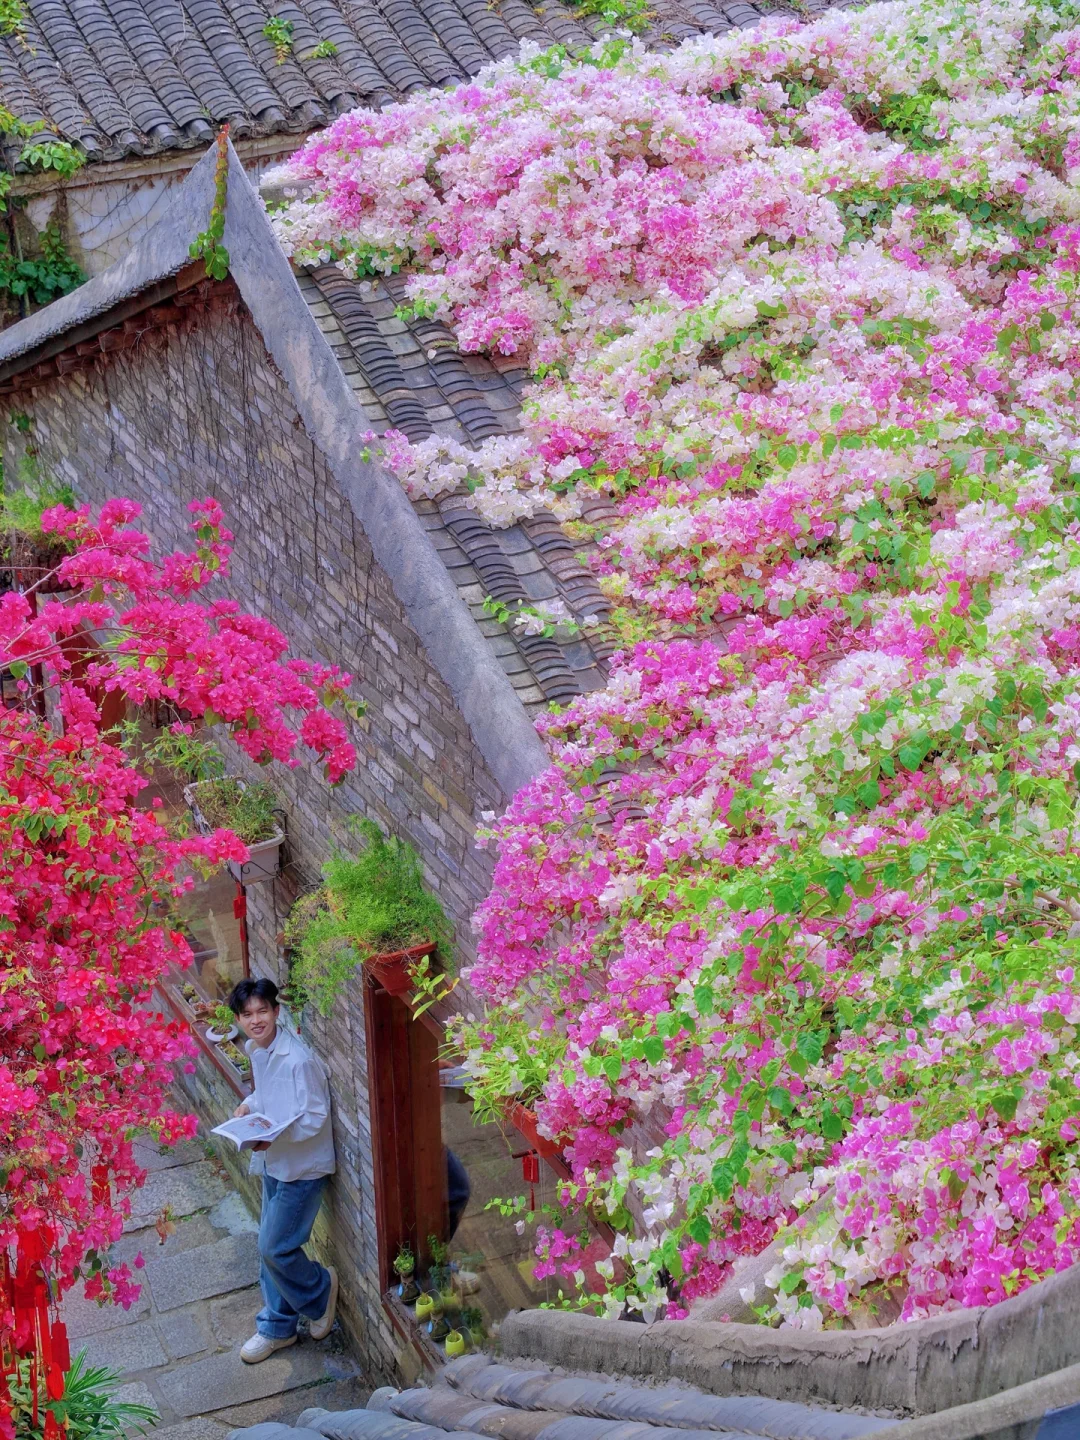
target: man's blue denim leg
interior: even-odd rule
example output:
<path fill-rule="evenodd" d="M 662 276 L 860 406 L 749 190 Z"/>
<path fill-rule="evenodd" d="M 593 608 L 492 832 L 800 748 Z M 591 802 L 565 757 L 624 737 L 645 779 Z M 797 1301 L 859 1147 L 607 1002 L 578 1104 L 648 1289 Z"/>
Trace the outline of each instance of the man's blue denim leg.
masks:
<path fill-rule="evenodd" d="M 321 1203 L 326 1177 L 284 1183 L 264 1174 L 262 1178 L 262 1205 L 259 1235 L 260 1281 L 264 1304 L 256 1319 L 257 1333 L 271 1338 L 283 1339 L 296 1333 L 299 1315 L 315 1319 L 323 1315 L 329 1300 L 330 1276 L 325 1268 L 308 1258 L 302 1248 L 308 1240 Z"/>

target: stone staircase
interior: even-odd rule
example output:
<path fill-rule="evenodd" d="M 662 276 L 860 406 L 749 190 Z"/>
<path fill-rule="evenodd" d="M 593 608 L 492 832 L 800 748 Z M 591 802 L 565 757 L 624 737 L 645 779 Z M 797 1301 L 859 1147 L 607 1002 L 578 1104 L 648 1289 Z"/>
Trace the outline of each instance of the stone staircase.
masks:
<path fill-rule="evenodd" d="M 68 1325 L 72 1352 L 85 1349 L 88 1363 L 110 1367 L 124 1376 L 122 1398 L 155 1406 L 162 1418 L 153 1440 L 223 1440 L 230 1429 L 269 1420 L 289 1421 L 313 1404 L 348 1407 L 362 1404 L 367 1392 L 337 1330 L 318 1345 L 303 1335 L 296 1346 L 255 1367 L 243 1364 L 238 1348 L 254 1331 L 254 1317 L 262 1302 L 258 1290 L 257 1226 L 223 1169 L 201 1143 L 193 1142 L 161 1154 L 152 1144 L 140 1147 L 137 1161 L 152 1173 L 134 1201 L 137 1207 L 111 1257 L 118 1262 L 142 1256 L 142 1294 L 130 1310 L 86 1300 L 79 1286 L 66 1298 L 60 1312 Z M 155 1225 L 167 1215 L 163 1228 L 163 1240 Z"/>

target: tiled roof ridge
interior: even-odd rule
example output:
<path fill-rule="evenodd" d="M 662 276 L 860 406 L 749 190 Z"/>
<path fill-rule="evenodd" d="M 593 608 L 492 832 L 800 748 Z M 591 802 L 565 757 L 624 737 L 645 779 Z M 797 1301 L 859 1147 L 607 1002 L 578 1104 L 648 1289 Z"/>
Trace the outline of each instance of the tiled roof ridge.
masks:
<path fill-rule="evenodd" d="M 429 1386 L 376 1390 L 364 1410 L 332 1412 L 315 1406 L 299 1415 L 296 1428 L 259 1426 L 235 1432 L 230 1440 L 398 1440 L 465 1440 L 469 1437 L 487 1437 L 491 1440 L 766 1440 L 856 1440 L 892 1426 L 893 1419 L 752 1395 L 715 1395 L 685 1384 L 652 1384 L 589 1372 L 560 1372 L 528 1359 L 509 1362 L 484 1351 L 450 1361 Z"/>

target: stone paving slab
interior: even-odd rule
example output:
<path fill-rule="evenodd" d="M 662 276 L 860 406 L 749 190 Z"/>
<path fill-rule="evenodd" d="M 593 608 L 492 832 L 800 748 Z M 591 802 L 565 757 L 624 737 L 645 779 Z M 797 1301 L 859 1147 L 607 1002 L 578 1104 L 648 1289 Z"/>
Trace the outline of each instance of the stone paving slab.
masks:
<path fill-rule="evenodd" d="M 156 1311 L 167 1311 L 198 1300 L 206 1299 L 251 1285 L 259 1273 L 257 1234 L 247 1233 L 226 1237 L 216 1242 L 166 1259 L 148 1261 L 144 1270 Z"/>
<path fill-rule="evenodd" d="M 214 1337 L 219 1346 L 230 1347 L 249 1338 L 255 1331 L 255 1318 L 263 1303 L 260 1289 L 255 1286 L 212 1301 L 210 1307 L 210 1323 Z"/>
<path fill-rule="evenodd" d="M 131 1374 L 166 1365 L 168 1358 L 156 1333 L 150 1323 L 125 1326 L 88 1337 L 85 1342 L 88 1364 L 105 1367 L 124 1375 Z"/>
<path fill-rule="evenodd" d="M 183 1421 L 178 1424 L 155 1428 L 152 1432 L 151 1440 L 224 1440 L 228 1433 L 228 1428 L 204 1416 Z"/>
<path fill-rule="evenodd" d="M 216 1343 L 204 1310 L 200 1309 L 177 1310 L 159 1316 L 156 1323 L 158 1335 L 170 1359 L 179 1360 L 215 1348 Z"/>
<path fill-rule="evenodd" d="M 198 1141 L 181 1142 L 175 1146 L 162 1148 L 147 1139 L 134 1142 L 133 1151 L 136 1164 L 142 1168 L 152 1172 L 174 1168 L 178 1166 L 204 1161 L 207 1157 L 202 1143 Z"/>
<path fill-rule="evenodd" d="M 145 1319 L 150 1309 L 150 1298 L 145 1285 L 137 1301 L 128 1310 L 111 1303 L 100 1305 L 95 1300 L 87 1300 L 83 1293 L 83 1287 L 80 1283 L 64 1298 L 60 1308 L 60 1314 L 68 1329 L 69 1337 L 73 1340 L 81 1340 L 96 1334 L 132 1324 Z"/>
<path fill-rule="evenodd" d="M 161 1376 L 157 1383 L 164 1400 L 177 1415 L 188 1417 L 282 1393 L 327 1378 L 329 1354 L 324 1345 L 298 1344 L 257 1365 L 247 1365 L 240 1359 L 239 1348 L 195 1361 Z"/>
<path fill-rule="evenodd" d="M 302 1414 L 313 1407 L 335 1412 L 364 1408 L 372 1389 L 360 1375 L 341 1380 L 329 1380 L 279 1395 L 231 1407 L 214 1413 L 214 1419 L 232 1428 L 246 1427 L 272 1420 L 287 1424 L 296 1424 Z M 159 1440 L 159 1432 L 155 1432 L 153 1440 Z"/>
<path fill-rule="evenodd" d="M 164 1258 L 214 1242 L 221 1238 L 221 1233 L 208 1215 L 193 1214 L 175 1221 L 175 1231 L 162 1243 L 156 1229 L 152 1226 L 129 1232 L 111 1247 L 110 1258 L 117 1263 L 132 1263 L 140 1253 L 146 1261 Z"/>
<path fill-rule="evenodd" d="M 174 1217 L 186 1216 L 196 1211 L 206 1209 L 218 1203 L 229 1192 L 226 1183 L 213 1163 L 205 1159 L 194 1163 L 159 1171 L 150 1175 L 146 1184 L 133 1198 L 133 1214 L 125 1224 L 125 1233 L 153 1224 L 167 1204 Z"/>

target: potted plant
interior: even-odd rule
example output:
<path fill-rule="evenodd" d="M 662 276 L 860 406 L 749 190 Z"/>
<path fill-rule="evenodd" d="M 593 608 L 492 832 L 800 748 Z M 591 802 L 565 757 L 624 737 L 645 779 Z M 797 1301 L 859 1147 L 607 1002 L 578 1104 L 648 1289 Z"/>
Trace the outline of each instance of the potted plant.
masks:
<path fill-rule="evenodd" d="M 483 1319 L 483 1311 L 478 1307 L 463 1308 L 461 1314 L 460 1325 L 463 1331 L 467 1331 L 470 1342 L 472 1348 L 479 1348 L 483 1345 L 486 1335 Z"/>
<path fill-rule="evenodd" d="M 437 948 L 448 954 L 451 930 L 438 901 L 425 889 L 419 858 L 411 846 L 396 837 L 385 837 L 374 822 L 363 818 L 350 826 L 362 843 L 356 859 L 337 854 L 324 868 L 324 885 L 294 905 L 284 935 L 291 957 L 290 984 L 314 1003 L 324 1016 L 361 963 L 390 994 L 401 995 L 411 992 L 413 967 Z"/>
<path fill-rule="evenodd" d="M 277 818 L 281 814 L 278 798 L 270 786 L 262 782 L 249 784 L 238 778 L 223 775 L 185 785 L 183 795 L 197 829 L 205 835 L 220 827 L 231 830 L 248 846 L 249 856 L 247 862 L 227 861 L 227 868 L 237 882 L 244 885 L 272 880 L 280 868 L 280 853 L 285 837 Z"/>
<path fill-rule="evenodd" d="M 415 1309 L 415 1314 L 418 1321 L 422 1323 L 431 1320 L 435 1312 L 436 1306 L 436 1297 L 428 1292 L 422 1292 L 417 1299 Z"/>
<path fill-rule="evenodd" d="M 398 1295 L 407 1304 L 416 1301 L 420 1293 L 418 1285 L 414 1277 L 415 1257 L 407 1242 L 401 1245 L 393 1262 L 393 1267 L 399 1278 Z"/>
<path fill-rule="evenodd" d="M 450 1329 L 445 1338 L 445 1352 L 448 1357 L 456 1357 L 465 1353 L 468 1348 L 468 1344 L 465 1333 L 457 1329 Z"/>
<path fill-rule="evenodd" d="M 234 1040 L 239 1033 L 233 1013 L 227 1004 L 220 1003 L 212 1009 L 210 1016 L 210 1024 L 206 1032 L 206 1038 L 212 1043 L 219 1044 Z"/>
<path fill-rule="evenodd" d="M 219 1053 L 232 1064 L 242 1077 L 247 1077 L 250 1073 L 251 1067 L 250 1060 L 246 1053 L 231 1041 L 225 1041 L 219 1047 Z"/>

